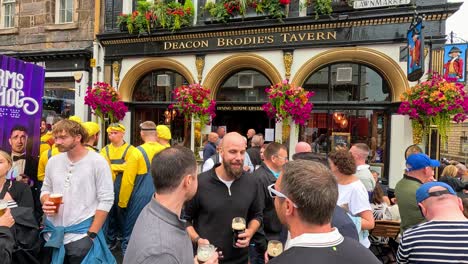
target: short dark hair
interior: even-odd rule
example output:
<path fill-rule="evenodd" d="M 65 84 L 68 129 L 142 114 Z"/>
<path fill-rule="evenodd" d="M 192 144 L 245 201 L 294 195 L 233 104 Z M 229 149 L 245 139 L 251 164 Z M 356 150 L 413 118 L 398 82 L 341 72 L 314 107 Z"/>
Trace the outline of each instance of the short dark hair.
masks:
<path fill-rule="evenodd" d="M 28 132 L 25 126 L 17 124 L 18 125 L 14 125 L 10 132 L 10 139 L 14 131 L 22 131 L 26 133 L 27 135 L 28 133 Z"/>
<path fill-rule="evenodd" d="M 310 224 L 323 225 L 331 222 L 332 217 L 338 198 L 338 191 L 337 182 L 331 171 L 325 166 L 315 161 L 303 160 L 297 160 L 286 163 L 283 167 L 283 174 L 280 187 L 282 192 L 292 200 L 297 205 L 297 209 L 302 220 Z"/>
<path fill-rule="evenodd" d="M 271 157 L 278 154 L 278 152 L 282 149 L 287 150 L 286 146 L 276 142 L 271 142 L 273 143 L 269 143 L 267 147 L 265 149 L 263 154 L 266 160 L 271 160 Z"/>
<path fill-rule="evenodd" d="M 347 175 L 352 175 L 356 173 L 356 164 L 354 159 L 352 155 L 349 151 L 345 150 L 340 150 L 332 152 L 331 152 L 328 157 L 334 164 L 337 168 L 340 173 Z"/>
<path fill-rule="evenodd" d="M 301 153 L 297 153 L 293 154 L 292 159 L 295 160 L 306 160 L 315 161 L 320 163 L 326 166 L 328 166 L 328 163 L 326 157 L 318 153 L 308 152 L 299 152 Z"/>
<path fill-rule="evenodd" d="M 180 146 L 166 148 L 153 157 L 151 164 L 151 171 L 155 188 L 157 193 L 162 194 L 169 193 L 178 187 L 185 176 L 192 173 L 194 177 L 197 177 L 197 163 L 193 152 L 188 148 Z"/>

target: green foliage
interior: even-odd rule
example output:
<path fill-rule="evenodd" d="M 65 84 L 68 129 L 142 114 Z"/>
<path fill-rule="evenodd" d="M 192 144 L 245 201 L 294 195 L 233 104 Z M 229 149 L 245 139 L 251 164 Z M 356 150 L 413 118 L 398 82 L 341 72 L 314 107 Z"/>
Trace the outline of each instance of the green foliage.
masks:
<path fill-rule="evenodd" d="M 224 0 L 216 3 L 210 2 L 206 4 L 204 9 L 209 13 L 212 21 L 227 23 L 232 17 L 239 15 L 243 18 L 249 9 L 253 9 L 257 14 L 266 15 L 281 20 L 285 16 L 283 6 L 279 0 Z"/>
<path fill-rule="evenodd" d="M 319 15 L 330 15 L 333 11 L 331 4 L 332 4 L 332 0 L 315 0 L 314 7 L 315 14 L 315 18 L 318 19 L 319 17 Z"/>

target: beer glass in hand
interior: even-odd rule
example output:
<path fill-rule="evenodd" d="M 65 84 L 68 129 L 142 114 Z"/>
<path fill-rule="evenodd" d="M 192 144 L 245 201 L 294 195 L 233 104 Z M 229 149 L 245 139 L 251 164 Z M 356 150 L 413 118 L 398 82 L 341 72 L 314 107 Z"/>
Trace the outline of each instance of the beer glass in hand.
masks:
<path fill-rule="evenodd" d="M 0 216 L 3 216 L 5 213 L 7 209 L 8 203 L 6 200 L 0 200 Z"/>
<path fill-rule="evenodd" d="M 240 217 L 234 217 L 232 221 L 233 239 L 233 247 L 237 248 L 236 244 L 238 239 L 239 239 L 239 234 L 244 233 L 246 228 L 246 222 L 244 218 Z"/>
<path fill-rule="evenodd" d="M 199 263 L 203 263 L 209 260 L 213 255 L 215 253 L 216 249 L 214 246 L 215 245 L 207 244 L 209 245 L 204 244 L 203 245 L 199 245 L 197 249 L 197 259 Z"/>
<path fill-rule="evenodd" d="M 281 242 L 277 240 L 272 240 L 268 241 L 267 251 L 269 259 L 271 259 L 278 256 L 279 255 L 283 252 L 283 247 L 282 242 Z"/>
<path fill-rule="evenodd" d="M 63 194 L 57 193 L 51 193 L 49 197 L 49 201 L 53 202 L 55 207 L 56 207 L 54 211 L 55 213 L 56 214 L 57 214 L 61 203 L 62 203 L 62 200 Z"/>

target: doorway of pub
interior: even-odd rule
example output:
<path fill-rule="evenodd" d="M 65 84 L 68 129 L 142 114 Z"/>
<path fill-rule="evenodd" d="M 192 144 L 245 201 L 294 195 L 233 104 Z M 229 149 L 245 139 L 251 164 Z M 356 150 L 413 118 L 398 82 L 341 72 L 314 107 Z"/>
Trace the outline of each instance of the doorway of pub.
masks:
<path fill-rule="evenodd" d="M 265 129 L 274 128 L 275 124 L 274 120 L 269 119 L 264 111 L 256 111 L 242 110 L 240 111 L 236 109 L 246 109 L 253 108 L 257 109 L 262 107 L 260 106 L 256 106 L 252 107 L 246 106 L 231 106 L 227 107 L 223 106 L 218 106 L 217 109 L 230 109 L 228 110 L 216 110 L 216 116 L 213 121 L 212 131 L 216 131 L 217 128 L 221 126 L 225 126 L 227 132 L 237 132 L 246 137 L 247 130 L 253 128 L 256 132 L 265 135 Z"/>

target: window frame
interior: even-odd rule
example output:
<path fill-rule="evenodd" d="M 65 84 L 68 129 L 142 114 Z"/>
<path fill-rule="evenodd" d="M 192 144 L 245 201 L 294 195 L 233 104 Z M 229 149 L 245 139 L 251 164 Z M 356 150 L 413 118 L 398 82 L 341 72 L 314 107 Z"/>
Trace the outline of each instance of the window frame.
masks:
<path fill-rule="evenodd" d="M 75 21 L 75 14 L 76 4 L 77 4 L 75 0 L 56 0 L 55 3 L 55 24 L 67 24 L 74 23 Z M 67 7 L 63 8 L 62 7 L 62 1 L 64 1 L 66 5 L 67 1 L 71 1 L 71 20 L 69 21 L 61 21 L 61 14 L 63 10 L 65 12 L 65 15 L 66 17 Z"/>
<path fill-rule="evenodd" d="M 16 14 L 16 0 L 0 0 L 1 7 L 0 14 L 0 28 L 3 29 L 8 29 L 15 28 L 16 24 L 15 22 Z M 11 12 L 8 16 L 10 25 L 7 26 L 5 22 L 7 18 L 5 14 L 6 14 L 6 5 L 11 6 L 10 12 L 11 10 Z"/>

